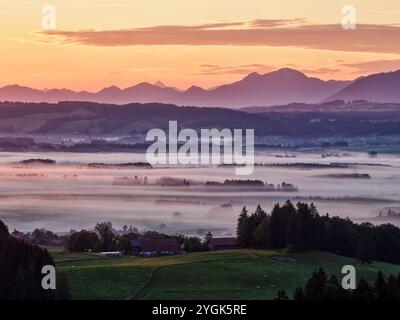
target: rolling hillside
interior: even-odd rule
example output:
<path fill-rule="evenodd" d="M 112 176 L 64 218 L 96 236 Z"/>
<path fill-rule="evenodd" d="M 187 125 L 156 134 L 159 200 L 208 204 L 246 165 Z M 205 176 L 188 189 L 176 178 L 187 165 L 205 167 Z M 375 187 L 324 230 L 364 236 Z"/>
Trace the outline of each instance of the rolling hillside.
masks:
<path fill-rule="evenodd" d="M 178 128 L 191 128 L 197 130 L 204 128 L 255 129 L 255 136 L 266 136 L 270 135 L 290 137 L 332 137 L 383 136 L 396 135 L 400 134 L 400 105 L 372 104 L 358 104 L 337 106 L 321 105 L 292 105 L 275 107 L 270 109 L 257 108 L 244 111 L 216 108 L 182 107 L 155 103 L 149 104 L 137 104 L 121 105 L 101 104 L 86 102 L 65 102 L 57 104 L 7 103 L 0 104 L 0 134 L 28 135 L 32 134 L 49 135 L 110 135 L 114 136 L 135 135 L 145 135 L 150 129 L 157 128 L 168 130 L 168 121 L 178 121 Z"/>
<path fill-rule="evenodd" d="M 195 253 L 177 256 L 152 258 L 136 258 L 132 257 L 114 258 L 103 258 L 86 254 L 64 254 L 61 249 L 50 249 L 56 262 L 58 270 L 66 273 L 69 279 L 73 299 L 274 299 L 278 290 L 284 289 L 290 297 L 296 287 L 304 284 L 314 270 L 322 267 L 330 274 L 335 274 L 339 277 L 343 265 L 351 264 L 355 266 L 357 271 L 357 277 L 363 277 L 373 283 L 378 271 L 382 270 L 385 274 L 398 274 L 400 270 L 400 265 L 377 262 L 367 265 L 360 265 L 353 259 L 323 252 L 306 252 L 290 254 L 279 251 L 249 250 L 237 250 L 213 252 Z"/>

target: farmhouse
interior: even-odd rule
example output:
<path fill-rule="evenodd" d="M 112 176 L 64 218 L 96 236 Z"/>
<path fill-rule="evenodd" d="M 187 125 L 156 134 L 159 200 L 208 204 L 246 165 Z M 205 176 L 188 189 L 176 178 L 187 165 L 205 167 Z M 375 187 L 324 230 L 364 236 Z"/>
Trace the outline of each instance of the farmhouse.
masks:
<path fill-rule="evenodd" d="M 232 249 L 237 248 L 237 245 L 236 238 L 230 237 L 226 237 L 224 238 L 211 238 L 208 244 L 208 248 L 211 250 L 219 250 Z"/>
<path fill-rule="evenodd" d="M 180 254 L 182 250 L 177 240 L 172 238 L 168 238 L 154 239 L 149 238 L 145 239 L 132 240 L 131 242 L 133 254 L 154 255 L 161 254 L 165 255 L 174 254 Z"/>

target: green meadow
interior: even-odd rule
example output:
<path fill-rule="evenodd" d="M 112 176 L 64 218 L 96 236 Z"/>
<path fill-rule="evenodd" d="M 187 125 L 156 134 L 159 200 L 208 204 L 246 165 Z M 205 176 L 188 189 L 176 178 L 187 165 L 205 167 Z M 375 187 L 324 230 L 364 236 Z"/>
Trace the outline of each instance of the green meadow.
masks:
<path fill-rule="evenodd" d="M 334 274 L 340 279 L 342 266 L 350 264 L 356 266 L 358 280 L 362 277 L 373 283 L 378 271 L 382 270 L 386 275 L 400 273 L 400 265 L 377 262 L 362 265 L 351 258 L 344 257 L 329 253 L 312 251 L 297 253 L 288 253 L 284 251 L 251 250 L 247 249 L 193 253 L 175 256 L 146 258 L 136 257 L 106 258 L 92 254 L 78 253 L 68 254 L 57 248 L 48 248 L 55 261 L 58 272 L 64 272 L 68 277 L 71 294 L 73 299 L 274 299 L 278 290 L 285 290 L 289 297 L 292 297 L 294 289 L 299 286 L 303 286 L 313 271 L 320 267 L 324 268 L 328 275 Z"/>

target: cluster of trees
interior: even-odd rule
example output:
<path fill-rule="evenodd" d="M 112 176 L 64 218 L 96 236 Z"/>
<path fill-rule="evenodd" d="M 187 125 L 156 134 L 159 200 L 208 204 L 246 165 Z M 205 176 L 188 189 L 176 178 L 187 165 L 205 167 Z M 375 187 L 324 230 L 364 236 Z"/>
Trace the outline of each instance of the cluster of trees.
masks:
<path fill-rule="evenodd" d="M 99 238 L 96 233 L 84 230 L 81 230 L 81 231 L 73 233 L 69 236 L 68 240 L 65 245 L 65 247 L 66 251 L 71 252 L 76 252 L 95 251 L 98 247 L 99 242 Z"/>
<path fill-rule="evenodd" d="M 251 215 L 244 207 L 239 217 L 237 224 L 237 240 L 242 247 L 247 247 L 273 249 L 281 249 L 286 248 L 293 251 L 312 250 L 323 250 L 346 256 L 353 257 L 366 264 L 372 260 L 377 260 L 400 264 L 400 229 L 390 224 L 375 226 L 369 223 L 356 224 L 348 219 L 319 214 L 315 206 L 300 202 L 295 206 L 288 200 L 283 206 L 276 204 L 270 214 L 266 213 L 259 205 Z"/>
<path fill-rule="evenodd" d="M 185 179 L 170 177 L 161 177 L 156 180 L 156 184 L 162 186 L 190 186 L 191 184 L 191 182 L 189 180 Z"/>
<path fill-rule="evenodd" d="M 133 232 L 128 233 L 121 236 L 115 234 L 111 222 L 102 222 L 96 224 L 95 231 L 82 230 L 78 232 L 71 233 L 66 242 L 65 247 L 66 251 L 71 252 L 83 252 L 87 251 L 98 252 L 103 252 L 119 250 L 123 252 L 132 250 L 132 248 L 129 240 L 137 239 L 137 233 Z M 128 230 L 127 226 L 125 230 Z"/>
<path fill-rule="evenodd" d="M 201 238 L 194 236 L 180 236 L 180 240 L 178 240 L 182 246 L 184 251 L 189 252 L 198 252 L 205 251 L 209 250 L 209 249 L 208 245 L 213 236 L 211 232 L 208 232 L 204 237 L 202 240 Z"/>
<path fill-rule="evenodd" d="M 15 229 L 11 234 L 14 237 L 34 245 L 53 246 L 63 246 L 72 252 L 79 252 L 91 250 L 94 251 L 104 251 L 100 246 L 112 248 L 118 247 L 119 236 L 113 234 L 117 233 L 112 228 L 111 222 L 98 223 L 94 232 L 83 230 L 79 232 L 73 229 L 66 235 L 59 235 L 51 231 L 41 228 L 37 228 L 30 232 L 24 233 Z M 124 225 L 122 230 L 117 231 L 125 234 L 137 234 L 139 233 L 136 227 Z M 98 235 L 104 235 L 104 240 L 102 244 L 100 244 L 100 239 Z M 112 238 L 110 233 L 113 233 Z"/>
<path fill-rule="evenodd" d="M 51 243 L 53 241 L 58 239 L 58 236 L 52 232 L 44 229 L 40 229 L 36 228 L 32 233 L 32 237 L 36 240 L 38 244 L 42 245 L 46 245 Z"/>
<path fill-rule="evenodd" d="M 373 300 L 400 300 L 400 275 L 397 276 L 391 275 L 386 279 L 381 271 L 378 272 L 376 279 L 373 285 L 371 285 L 363 278 L 361 278 L 355 290 L 344 290 L 335 275 L 328 278 L 324 270 L 321 268 L 318 270 L 313 272 L 312 276 L 309 278 L 304 287 L 296 288 L 293 297 L 294 300 Z M 287 300 L 288 298 L 284 291 L 279 291 L 275 300 Z"/>
<path fill-rule="evenodd" d="M 111 222 L 97 223 L 94 231 L 82 230 L 78 232 L 74 231 L 70 234 L 65 244 L 65 250 L 68 252 L 92 252 L 119 251 L 125 254 L 131 253 L 133 249 L 130 241 L 142 238 L 150 239 L 165 238 L 175 238 L 185 251 L 190 252 L 204 251 L 208 249 L 208 243 L 213 236 L 210 232 L 205 235 L 204 240 L 198 237 L 178 235 L 174 236 L 167 235 L 156 231 L 147 231 L 141 234 L 136 228 L 125 226 L 123 227 L 124 235 L 119 235 L 114 232 Z"/>
<path fill-rule="evenodd" d="M 40 245 L 55 246 L 64 245 L 67 239 L 66 235 L 60 236 L 56 234 L 51 231 L 41 228 L 37 228 L 33 230 L 35 231 L 25 233 L 15 230 L 11 233 L 13 237 L 22 240 L 31 244 Z"/>
<path fill-rule="evenodd" d="M 257 186 L 264 187 L 264 182 L 260 180 L 254 180 L 250 179 L 244 180 L 233 180 L 226 179 L 223 183 L 212 181 L 208 181 L 207 180 L 206 185 L 215 185 L 234 186 L 242 186 L 240 185 L 249 186 Z"/>
<path fill-rule="evenodd" d="M 60 275 L 56 280 L 57 290 L 43 290 L 41 283 L 44 275 L 41 272 L 44 265 L 54 265 L 52 258 L 46 250 L 13 237 L 9 232 L 7 226 L 0 220 L 0 300 L 43 300 L 68 299 L 69 297 L 67 281 L 65 277 Z"/>
<path fill-rule="evenodd" d="M 51 159 L 44 159 L 38 158 L 40 159 L 28 159 L 20 161 L 20 164 L 48 164 L 46 165 L 56 164 L 56 161 Z"/>

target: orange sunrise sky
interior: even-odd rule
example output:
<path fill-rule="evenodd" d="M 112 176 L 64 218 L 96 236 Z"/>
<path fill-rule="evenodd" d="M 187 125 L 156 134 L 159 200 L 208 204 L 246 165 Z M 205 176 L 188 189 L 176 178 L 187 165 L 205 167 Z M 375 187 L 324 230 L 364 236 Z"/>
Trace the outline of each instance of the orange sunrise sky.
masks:
<path fill-rule="evenodd" d="M 356 0 L 350 1 L 328 0 L 201 0 L 149 0 L 145 1 L 127 0 L 58 0 L 40 1 L 0 0 L 0 86 L 12 84 L 26 85 L 35 88 L 65 88 L 94 91 L 113 84 L 123 88 L 145 81 L 153 83 L 160 80 L 167 85 L 185 89 L 193 84 L 207 88 L 241 79 L 250 72 L 266 73 L 278 68 L 289 67 L 299 70 L 310 76 L 326 79 L 351 79 L 372 73 L 400 69 L 400 0 Z M 48 31 L 42 28 L 42 7 L 45 3 L 55 5 L 57 29 Z M 357 24 L 355 30 L 344 30 L 341 26 L 343 5 L 353 5 L 356 10 Z"/>

